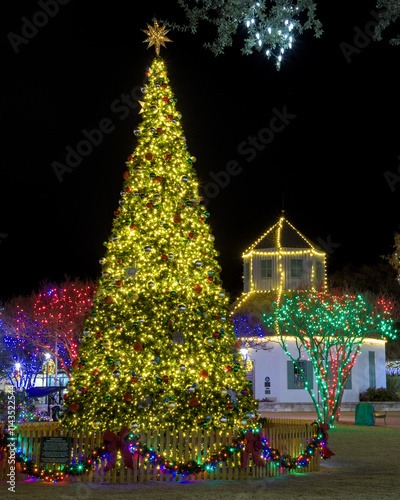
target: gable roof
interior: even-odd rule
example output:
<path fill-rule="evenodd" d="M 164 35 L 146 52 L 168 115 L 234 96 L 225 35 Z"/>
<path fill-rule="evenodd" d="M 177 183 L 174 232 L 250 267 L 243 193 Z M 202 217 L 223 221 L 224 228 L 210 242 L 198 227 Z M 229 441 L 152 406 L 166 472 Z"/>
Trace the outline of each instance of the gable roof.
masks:
<path fill-rule="evenodd" d="M 254 250 L 287 248 L 302 249 L 309 249 L 318 252 L 325 253 L 318 246 L 314 244 L 294 227 L 284 216 L 281 216 L 277 223 L 266 231 L 257 241 L 246 250 L 245 254 L 246 254 Z"/>

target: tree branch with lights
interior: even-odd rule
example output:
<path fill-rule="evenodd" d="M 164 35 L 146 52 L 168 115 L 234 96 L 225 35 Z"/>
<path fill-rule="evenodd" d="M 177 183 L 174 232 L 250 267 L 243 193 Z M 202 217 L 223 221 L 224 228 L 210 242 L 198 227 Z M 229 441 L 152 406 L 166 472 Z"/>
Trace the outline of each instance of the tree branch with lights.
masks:
<path fill-rule="evenodd" d="M 322 25 L 316 16 L 316 3 L 309 0 L 277 0 L 273 2 L 246 0 L 206 0 L 200 1 L 178 0 L 178 4 L 183 8 L 188 21 L 186 25 L 164 22 L 172 28 L 181 31 L 190 31 L 196 34 L 200 23 L 205 22 L 214 26 L 218 32 L 214 42 L 203 44 L 216 55 L 223 54 L 226 48 L 233 45 L 233 36 L 238 33 L 242 33 L 245 37 L 241 51 L 246 55 L 256 51 L 265 50 L 266 56 L 275 58 L 275 66 L 279 69 L 285 51 L 291 49 L 297 35 L 308 29 L 313 30 L 316 37 L 320 37 L 322 33 Z"/>
<path fill-rule="evenodd" d="M 343 293 L 339 295 L 301 291 L 284 295 L 274 305 L 274 315 L 264 315 L 264 321 L 268 327 L 275 330 L 278 342 L 296 367 L 302 378 L 305 388 L 309 393 L 316 408 L 319 420 L 325 424 L 331 425 L 339 415 L 341 402 L 346 381 L 359 354 L 364 339 L 372 337 L 377 338 L 395 338 L 392 314 L 394 305 L 389 301 L 383 299 L 373 302 L 360 294 L 354 295 Z M 306 356 L 310 359 L 318 385 L 318 389 L 322 405 L 321 409 L 316 397 L 309 385 L 301 363 Z M 294 339 L 295 349 L 291 349 L 289 340 Z"/>
<path fill-rule="evenodd" d="M 284 54 L 293 47 L 295 40 L 307 30 L 313 31 L 316 38 L 320 38 L 323 33 L 323 25 L 316 15 L 317 3 L 311 0 L 270 0 L 178 0 L 178 4 L 183 10 L 187 19 L 187 23 L 182 25 L 165 20 L 164 23 L 170 27 L 179 31 L 197 33 L 200 24 L 205 23 L 215 27 L 216 33 L 214 41 L 205 43 L 204 46 L 209 49 L 216 55 L 224 54 L 225 50 L 233 45 L 233 36 L 238 35 L 244 37 L 241 50 L 242 54 L 247 55 L 257 51 L 264 51 L 269 60 L 272 56 L 279 71 Z M 400 0 L 378 0 L 376 6 L 379 10 L 378 14 L 379 20 L 374 29 L 374 40 L 379 41 L 383 38 L 381 33 L 400 18 Z M 389 39 L 392 45 L 400 45 L 400 36 Z"/>

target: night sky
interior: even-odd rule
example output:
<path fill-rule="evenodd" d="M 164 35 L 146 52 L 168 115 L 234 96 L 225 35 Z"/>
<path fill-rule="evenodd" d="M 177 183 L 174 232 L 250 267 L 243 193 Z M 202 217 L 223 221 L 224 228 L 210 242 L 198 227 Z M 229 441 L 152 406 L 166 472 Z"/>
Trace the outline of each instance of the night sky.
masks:
<path fill-rule="evenodd" d="M 289 221 L 329 253 L 328 269 L 331 273 L 349 263 L 372 264 L 391 251 L 395 232 L 400 230 L 400 177 L 388 183 L 388 172 L 399 177 L 400 163 L 398 76 L 400 47 L 390 46 L 387 39 L 397 33 L 396 27 L 384 33 L 384 42 L 371 42 L 367 34 L 355 41 L 355 26 L 363 33 L 367 24 L 374 20 L 375 1 L 353 1 L 351 7 L 318 1 L 319 13 L 325 32 L 319 40 L 309 31 L 298 37 L 292 50 L 286 53 L 280 72 L 261 52 L 246 57 L 239 53 L 244 32 L 237 35 L 235 45 L 217 58 L 202 44 L 213 39 L 213 29 L 203 24 L 196 35 L 172 32 L 167 35 L 174 41 L 160 52 L 167 64 L 171 85 L 176 97 L 190 153 L 198 158 L 195 166 L 211 216 L 208 220 L 215 235 L 224 285 L 234 300 L 242 291 L 242 252 L 279 218 L 283 204 Z M 38 2 L 20 1 L 8 6 L 1 25 L 2 60 L 1 107 L 3 138 L 0 183 L 0 301 L 17 294 L 28 294 L 43 280 L 61 281 L 65 276 L 96 279 L 100 271 L 99 259 L 104 255 L 103 241 L 108 238 L 122 187 L 126 158 L 136 146 L 133 130 L 140 121 L 138 98 L 155 51 L 144 43 L 146 26 L 155 17 L 183 22 L 185 17 L 175 1 L 155 2 L 101 2 L 65 0 L 59 11 L 22 44 L 12 47 L 9 34 L 21 35 L 25 18 L 31 21 L 41 8 Z M 86 132 L 97 128 L 107 119 L 111 129 L 73 171 L 58 179 L 51 164 L 56 161 L 65 164 L 68 146 L 74 150 Z M 271 136 L 266 130 L 283 114 L 287 123 Z M 358 50 L 346 58 L 340 45 L 344 42 Z M 215 176 L 228 184 L 216 190 Z M 235 165 L 235 175 L 226 174 L 227 166 Z M 130 107 L 123 103 L 124 95 L 130 95 Z M 259 134 L 268 144 L 259 142 Z"/>

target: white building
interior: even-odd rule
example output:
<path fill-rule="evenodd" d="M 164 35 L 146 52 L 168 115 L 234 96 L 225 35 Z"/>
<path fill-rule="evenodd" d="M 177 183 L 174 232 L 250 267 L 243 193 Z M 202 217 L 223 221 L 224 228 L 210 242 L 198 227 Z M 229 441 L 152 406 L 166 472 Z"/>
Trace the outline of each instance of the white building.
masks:
<path fill-rule="evenodd" d="M 326 254 L 303 235 L 282 215 L 274 226 L 269 229 L 252 245 L 243 253 L 244 275 L 244 292 L 235 304 L 234 312 L 253 310 L 257 309 L 257 303 L 263 310 L 263 304 L 272 302 L 285 291 L 321 289 L 327 291 L 326 262 Z M 265 337 L 256 348 L 250 348 L 248 354 L 254 368 L 248 376 L 252 379 L 255 398 L 259 400 L 267 399 L 277 403 L 312 403 L 311 397 L 305 388 L 301 377 L 292 361 L 279 344 L 274 341 L 274 337 Z M 385 354 L 385 341 L 367 338 L 347 380 L 342 402 L 358 402 L 360 393 L 371 387 L 386 387 Z M 310 361 L 305 352 L 302 367 L 306 373 L 307 381 L 318 401 L 318 389 Z M 295 340 L 287 339 L 288 350 L 293 356 L 297 352 Z M 263 342 L 268 342 L 268 350 L 262 348 Z"/>

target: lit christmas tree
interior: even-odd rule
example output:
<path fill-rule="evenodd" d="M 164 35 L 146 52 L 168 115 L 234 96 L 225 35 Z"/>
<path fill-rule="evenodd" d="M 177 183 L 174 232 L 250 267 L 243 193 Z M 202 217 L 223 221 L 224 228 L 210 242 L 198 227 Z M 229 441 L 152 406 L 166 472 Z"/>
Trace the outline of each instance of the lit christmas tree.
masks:
<path fill-rule="evenodd" d="M 167 41 L 165 28 L 156 23 L 147 30 L 149 46 L 155 45 L 157 56 L 146 72 L 149 82 L 143 87 L 142 122 L 136 130 L 137 144 L 133 154 L 128 158 L 119 208 L 114 212 L 115 217 L 105 256 L 101 259 L 102 273 L 89 317 L 86 322 L 65 405 L 67 409 L 64 425 L 70 428 L 119 431 L 121 427 L 195 429 L 201 427 L 247 427 L 255 417 L 256 403 L 252 396 L 251 385 L 246 379 L 243 355 L 229 319 L 229 300 L 222 287 L 213 236 L 207 223 L 208 213 L 198 193 L 198 182 L 192 165 L 195 160 L 188 152 L 175 97 L 170 88 L 165 63 L 159 56 L 159 48 Z"/>

